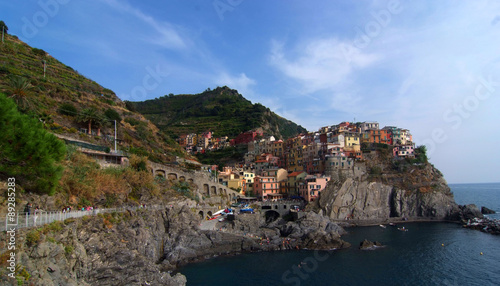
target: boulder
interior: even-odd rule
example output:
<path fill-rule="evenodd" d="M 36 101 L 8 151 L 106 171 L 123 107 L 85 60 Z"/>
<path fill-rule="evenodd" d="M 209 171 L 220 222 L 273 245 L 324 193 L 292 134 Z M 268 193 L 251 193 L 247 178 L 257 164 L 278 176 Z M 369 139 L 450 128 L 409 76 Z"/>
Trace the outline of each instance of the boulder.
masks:
<path fill-rule="evenodd" d="M 481 213 L 484 214 L 493 214 L 497 213 L 495 211 L 483 206 L 481 208 Z"/>
<path fill-rule="evenodd" d="M 373 242 L 366 239 L 360 243 L 359 249 L 364 250 L 369 250 L 384 246 L 379 242 L 377 241 Z"/>

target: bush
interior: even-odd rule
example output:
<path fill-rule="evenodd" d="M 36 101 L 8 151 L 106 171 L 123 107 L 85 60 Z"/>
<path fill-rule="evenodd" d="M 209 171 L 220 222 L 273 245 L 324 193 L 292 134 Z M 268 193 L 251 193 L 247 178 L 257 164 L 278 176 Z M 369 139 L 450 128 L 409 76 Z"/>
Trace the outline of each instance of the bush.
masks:
<path fill-rule="evenodd" d="M 65 103 L 61 104 L 57 112 L 63 115 L 66 115 L 74 117 L 75 116 L 78 114 L 78 111 L 75 106 L 70 103 Z"/>
<path fill-rule="evenodd" d="M 47 54 L 44 50 L 36 48 L 32 48 L 31 50 L 33 54 L 34 54 L 41 57 L 45 56 Z"/>
<path fill-rule="evenodd" d="M 66 254 L 68 254 L 68 255 L 72 253 L 74 249 L 72 246 L 65 246 L 65 247 L 64 249 Z"/>
<path fill-rule="evenodd" d="M 27 233 L 26 238 L 26 245 L 30 247 L 36 245 L 41 239 L 41 235 L 39 230 L 37 229 L 38 230 L 33 230 Z"/>
<path fill-rule="evenodd" d="M 128 117 L 125 119 L 125 123 L 126 122 L 133 126 L 140 124 L 141 121 L 138 120 L 134 118 Z"/>
<path fill-rule="evenodd" d="M 117 111 L 113 109 L 109 108 L 105 111 L 104 115 L 110 120 L 112 120 L 121 121 L 121 117 Z"/>

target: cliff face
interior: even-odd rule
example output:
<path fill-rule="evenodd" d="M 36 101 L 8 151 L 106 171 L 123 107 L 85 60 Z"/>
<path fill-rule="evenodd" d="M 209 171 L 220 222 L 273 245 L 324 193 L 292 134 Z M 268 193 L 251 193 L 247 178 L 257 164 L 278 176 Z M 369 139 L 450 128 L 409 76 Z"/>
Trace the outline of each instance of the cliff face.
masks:
<path fill-rule="evenodd" d="M 372 176 L 367 173 L 355 176 L 347 176 L 328 185 L 321 195 L 316 205 L 322 213 L 334 220 L 344 220 L 348 219 L 366 223 L 379 223 L 406 218 L 416 220 L 422 219 L 435 220 L 456 220 L 463 219 L 462 209 L 455 203 L 453 195 L 439 171 L 429 164 L 415 166 L 410 166 L 404 173 L 386 172 Z M 381 165 L 381 170 L 385 166 Z M 344 171 L 344 175 L 349 173 Z M 368 166 L 367 170 L 372 169 Z"/>
<path fill-rule="evenodd" d="M 322 192 L 319 202 L 320 207 L 329 218 L 336 220 L 348 219 L 361 220 L 373 220 L 384 221 L 393 218 L 422 218 L 447 219 L 456 207 L 452 193 L 435 192 L 407 191 L 383 183 L 363 181 L 356 181 L 352 178 L 348 178 L 339 186 L 330 185 L 326 190 Z"/>

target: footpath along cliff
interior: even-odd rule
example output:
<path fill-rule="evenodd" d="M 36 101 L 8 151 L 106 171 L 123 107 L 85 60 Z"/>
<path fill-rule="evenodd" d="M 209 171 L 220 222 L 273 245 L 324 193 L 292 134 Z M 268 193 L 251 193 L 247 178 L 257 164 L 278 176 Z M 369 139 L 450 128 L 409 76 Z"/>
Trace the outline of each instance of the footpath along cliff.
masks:
<path fill-rule="evenodd" d="M 475 217 L 482 217 L 481 211 L 474 205 L 460 206 L 456 204 L 452 193 L 440 171 L 428 162 L 416 163 L 411 160 L 395 160 L 383 152 L 374 152 L 367 155 L 367 160 L 360 162 L 355 162 L 352 168 L 332 172 L 333 180 L 321 194 L 319 199 L 315 203 L 313 209 L 335 221 L 346 220 L 358 224 L 375 224 L 406 220 L 417 221 L 431 220 L 442 221 L 463 221 Z"/>

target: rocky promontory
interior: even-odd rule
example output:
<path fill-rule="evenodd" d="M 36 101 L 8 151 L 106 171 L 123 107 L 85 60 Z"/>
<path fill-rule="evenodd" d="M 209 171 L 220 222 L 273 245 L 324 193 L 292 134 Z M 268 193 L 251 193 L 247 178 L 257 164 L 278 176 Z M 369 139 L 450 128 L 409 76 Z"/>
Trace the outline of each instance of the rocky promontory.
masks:
<path fill-rule="evenodd" d="M 358 162 L 349 170 L 341 170 L 328 185 L 314 205 L 313 209 L 335 221 L 347 221 L 358 225 L 369 224 L 375 224 L 398 221 L 465 221 L 473 217 L 483 217 L 475 205 L 461 206 L 457 205 L 451 191 L 441 173 L 429 163 L 412 164 L 404 160 L 396 161 L 387 159 L 383 160 L 378 155 L 366 162 Z"/>

